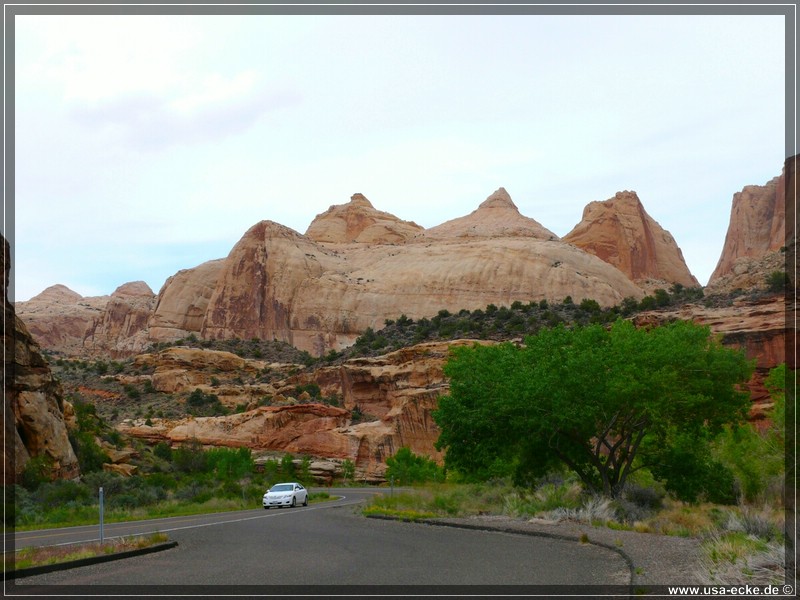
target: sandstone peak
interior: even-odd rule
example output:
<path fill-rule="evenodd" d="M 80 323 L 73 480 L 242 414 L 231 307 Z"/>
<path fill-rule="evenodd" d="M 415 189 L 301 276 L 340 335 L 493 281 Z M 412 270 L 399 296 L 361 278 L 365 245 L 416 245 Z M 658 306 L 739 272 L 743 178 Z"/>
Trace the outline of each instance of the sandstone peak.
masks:
<path fill-rule="evenodd" d="M 143 281 L 127 282 L 120 286 L 112 293 L 112 297 L 129 296 L 151 297 L 155 295 L 154 293 L 147 283 Z"/>
<path fill-rule="evenodd" d="M 522 215 L 506 190 L 502 186 L 480 204 L 477 209 L 468 215 L 451 220 L 430 229 L 424 233 L 424 238 L 440 239 L 445 238 L 485 238 L 508 237 L 523 237 L 547 240 L 557 240 L 558 236 L 533 219 Z"/>
<path fill-rule="evenodd" d="M 423 228 L 415 223 L 402 220 L 392 214 L 375 209 L 369 200 L 362 193 L 355 193 L 348 204 L 331 206 L 327 211 L 319 215 L 313 220 L 305 234 L 310 239 L 318 242 L 337 243 L 371 243 L 375 244 L 392 243 L 402 243 L 422 232 Z"/>
<path fill-rule="evenodd" d="M 483 202 L 479 205 L 479 209 L 499 208 L 500 209 L 512 209 L 516 212 L 519 212 L 517 207 L 504 187 L 500 187 Z"/>
<path fill-rule="evenodd" d="M 40 301 L 57 304 L 73 304 L 82 299 L 81 295 L 62 284 L 57 284 L 47 288 L 37 295 L 30 299 L 33 301 Z"/>
<path fill-rule="evenodd" d="M 670 233 L 663 229 L 645 210 L 637 194 L 632 191 L 617 192 L 612 199 L 591 202 L 585 207 L 582 220 L 562 239 L 594 255 L 619 269 L 635 282 L 654 280 L 694 287 L 699 284 L 686 265 L 679 247 Z"/>
<path fill-rule="evenodd" d="M 374 208 L 370 201 L 361 193 L 356 193 L 351 196 L 350 205 L 355 205 L 364 206 L 368 208 Z"/>

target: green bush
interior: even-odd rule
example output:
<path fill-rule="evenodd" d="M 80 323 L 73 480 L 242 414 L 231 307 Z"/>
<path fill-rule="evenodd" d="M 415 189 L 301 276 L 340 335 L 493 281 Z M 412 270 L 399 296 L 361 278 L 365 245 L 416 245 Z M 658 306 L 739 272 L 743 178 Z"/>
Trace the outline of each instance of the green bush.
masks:
<path fill-rule="evenodd" d="M 24 468 L 21 479 L 21 483 L 24 488 L 31 491 L 35 490 L 42 484 L 50 481 L 53 467 L 53 460 L 49 455 L 43 454 L 29 459 Z"/>
<path fill-rule="evenodd" d="M 69 433 L 69 438 L 78 459 L 81 472 L 85 474 L 101 470 L 103 464 L 111 462 L 108 456 L 97 443 L 93 434 L 86 431 L 76 431 Z"/>
<path fill-rule="evenodd" d="M 183 444 L 172 451 L 173 463 L 176 469 L 185 473 L 203 473 L 207 471 L 209 467 L 207 457 L 199 441 L 193 440 Z"/>
<path fill-rule="evenodd" d="M 395 485 L 408 485 L 435 480 L 444 481 L 444 472 L 434 461 L 427 457 L 415 455 L 408 447 L 401 447 L 394 456 L 387 458 L 386 462 L 387 466 L 386 475 L 387 480 L 393 478 Z"/>
<path fill-rule="evenodd" d="M 166 442 L 162 441 L 157 444 L 156 445 L 153 450 L 154 455 L 162 459 L 167 461 L 171 461 L 173 456 L 171 446 Z"/>

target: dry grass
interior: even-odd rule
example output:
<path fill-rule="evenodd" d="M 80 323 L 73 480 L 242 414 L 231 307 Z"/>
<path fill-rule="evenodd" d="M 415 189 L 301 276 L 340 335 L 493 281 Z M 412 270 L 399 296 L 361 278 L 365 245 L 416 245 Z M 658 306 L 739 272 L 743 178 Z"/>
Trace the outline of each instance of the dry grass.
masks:
<path fill-rule="evenodd" d="M 4 571 L 12 571 L 26 568 L 50 565 L 117 553 L 145 548 L 168 541 L 167 535 L 162 533 L 157 533 L 147 536 L 136 536 L 110 539 L 103 543 L 97 542 L 56 546 L 34 547 L 26 548 L 14 553 L 5 553 L 3 559 Z"/>

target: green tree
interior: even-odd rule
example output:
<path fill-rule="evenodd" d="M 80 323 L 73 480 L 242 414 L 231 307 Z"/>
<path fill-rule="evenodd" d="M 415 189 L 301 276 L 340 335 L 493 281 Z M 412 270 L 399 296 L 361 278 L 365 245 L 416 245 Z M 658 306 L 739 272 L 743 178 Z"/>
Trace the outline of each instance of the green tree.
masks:
<path fill-rule="evenodd" d="M 296 475 L 296 469 L 294 463 L 294 458 L 292 454 L 288 453 L 281 458 L 280 464 L 280 470 L 281 474 L 284 479 L 289 480 L 295 479 Z"/>
<path fill-rule="evenodd" d="M 527 338 L 522 348 L 509 344 L 455 348 L 444 368 L 450 380 L 450 394 L 441 398 L 433 417 L 441 430 L 436 448 L 446 450 L 446 465 L 473 479 L 512 475 L 520 482 L 546 474 L 551 468 L 566 463 L 590 489 L 613 497 L 621 491 L 628 476 L 635 470 L 664 457 L 675 430 L 701 439 L 721 430 L 724 425 L 744 421 L 750 398 L 736 386 L 748 379 L 753 368 L 742 352 L 722 347 L 706 327 L 680 321 L 652 329 L 638 329 L 629 322 L 620 320 L 608 329 L 598 324 L 568 329 L 562 325 Z M 643 446 L 648 451 L 635 463 Z"/>
<path fill-rule="evenodd" d="M 786 445 L 786 434 L 792 432 L 786 429 L 786 410 L 785 395 L 787 371 L 785 363 L 772 369 L 764 382 L 773 402 L 773 406 L 767 413 L 767 426 L 756 429 L 750 421 L 739 426 L 728 427 L 714 442 L 714 457 L 732 471 L 738 485 L 740 495 L 747 501 L 752 503 L 762 499 L 771 487 L 779 490 L 787 474 L 785 465 L 794 464 L 794 460 L 785 452 L 793 450 L 793 444 Z M 793 485 L 786 485 L 786 489 L 793 489 Z"/>
<path fill-rule="evenodd" d="M 352 481 L 355 476 L 355 465 L 351 459 L 345 459 L 342 463 L 341 467 L 342 471 L 342 479 L 346 481 Z"/>

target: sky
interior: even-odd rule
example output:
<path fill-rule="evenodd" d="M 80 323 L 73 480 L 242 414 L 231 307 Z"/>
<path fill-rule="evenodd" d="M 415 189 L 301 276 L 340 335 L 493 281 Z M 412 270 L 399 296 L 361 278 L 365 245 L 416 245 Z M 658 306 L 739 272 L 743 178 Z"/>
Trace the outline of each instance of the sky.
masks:
<path fill-rule="evenodd" d="M 108 295 L 125 282 L 143 280 L 157 293 L 171 274 L 226 255 L 250 226 L 271 219 L 303 234 L 315 216 L 361 192 L 379 209 L 428 228 L 470 213 L 497 188 L 504 186 L 521 212 L 563 237 L 580 221 L 585 205 L 624 190 L 636 191 L 647 212 L 675 238 L 692 273 L 704 285 L 720 258 L 734 194 L 749 184 L 763 185 L 780 174 L 785 156 L 785 61 L 783 16 L 442 15 L 438 16 L 321 15 L 289 16 L 17 15 L 15 33 L 15 228 L 13 232 L 13 300 L 26 300 L 58 282 L 85 296 Z"/>

